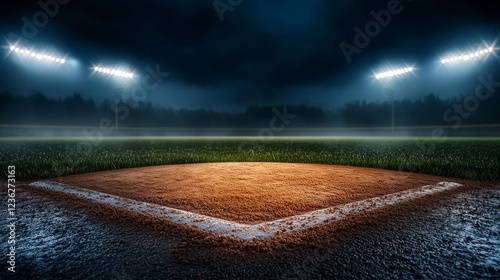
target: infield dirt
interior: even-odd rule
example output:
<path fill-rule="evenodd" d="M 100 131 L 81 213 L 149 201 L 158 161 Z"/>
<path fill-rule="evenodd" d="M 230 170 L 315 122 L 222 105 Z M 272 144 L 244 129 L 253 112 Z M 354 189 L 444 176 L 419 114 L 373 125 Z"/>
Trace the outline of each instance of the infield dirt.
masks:
<path fill-rule="evenodd" d="M 241 223 L 254 224 L 283 218 L 337 205 L 356 201 L 450 180 L 450 178 L 369 168 L 313 164 L 245 162 L 233 162 L 229 163 L 208 163 L 158 166 L 97 172 L 49 179 L 53 181 L 145 202 L 153 203 Z"/>

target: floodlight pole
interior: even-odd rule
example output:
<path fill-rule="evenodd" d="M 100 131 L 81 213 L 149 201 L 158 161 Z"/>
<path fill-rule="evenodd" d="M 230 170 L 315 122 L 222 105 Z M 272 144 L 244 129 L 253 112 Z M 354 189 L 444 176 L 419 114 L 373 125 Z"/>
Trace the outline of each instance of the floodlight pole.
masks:
<path fill-rule="evenodd" d="M 412 67 L 407 67 L 405 68 L 397 69 L 385 72 L 383 72 L 375 74 L 375 79 L 380 79 L 388 77 L 398 76 L 409 72 L 411 72 L 415 69 Z M 385 91 L 387 95 L 391 96 L 391 129 L 392 135 L 394 135 L 395 123 L 395 113 L 394 94 L 394 90 L 390 89 L 386 89 Z"/>
<path fill-rule="evenodd" d="M 115 90 L 115 109 L 114 107 L 115 115 L 115 134 L 118 135 L 119 126 L 118 109 L 118 103 L 121 98 L 120 97 L 122 96 L 120 96 L 123 91 L 123 89 L 122 88 L 118 88 L 116 89 Z"/>
<path fill-rule="evenodd" d="M 387 89 L 386 92 L 391 98 L 391 130 L 393 136 L 394 134 L 395 116 L 394 99 L 394 91 L 390 89 Z"/>

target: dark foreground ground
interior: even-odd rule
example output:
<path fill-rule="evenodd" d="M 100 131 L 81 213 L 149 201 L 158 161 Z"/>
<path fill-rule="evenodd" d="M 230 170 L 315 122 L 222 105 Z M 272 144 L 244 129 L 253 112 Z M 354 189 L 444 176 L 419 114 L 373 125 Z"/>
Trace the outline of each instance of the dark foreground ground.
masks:
<path fill-rule="evenodd" d="M 264 279 L 382 278 L 386 279 L 437 278 L 457 279 L 472 278 L 500 278 L 500 187 L 470 187 L 435 195 L 431 198 L 411 202 L 355 219 L 328 233 L 335 236 L 334 241 L 321 242 L 322 236 L 317 237 L 321 246 L 311 246 L 302 244 L 286 245 L 274 250 L 261 250 L 254 248 L 243 250 L 225 244 L 193 242 L 180 231 L 160 229 L 152 225 L 129 219 L 125 223 L 118 218 L 110 220 L 92 209 L 92 205 L 84 205 L 65 202 L 50 194 L 38 192 L 25 187 L 18 187 L 16 199 L 19 220 L 17 229 L 18 241 L 18 252 L 15 278 L 7 272 L 6 262 L 2 261 L 0 279 L 172 279 L 190 279 L 194 278 L 223 279 L 231 278 Z M 8 235 L 3 217 L 1 221 L 2 235 Z M 8 248 L 3 242 L 1 254 L 5 260 Z M 6 209 L 6 201 L 2 201 L 1 208 Z"/>

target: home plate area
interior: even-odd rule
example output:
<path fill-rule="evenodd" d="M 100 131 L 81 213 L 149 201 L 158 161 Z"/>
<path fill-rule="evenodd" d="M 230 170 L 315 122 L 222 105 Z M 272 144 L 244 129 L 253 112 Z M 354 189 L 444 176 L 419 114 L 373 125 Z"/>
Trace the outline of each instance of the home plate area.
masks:
<path fill-rule="evenodd" d="M 63 193 L 129 211 L 215 234 L 245 241 L 255 241 L 301 231 L 305 229 L 337 221 L 347 217 L 459 187 L 459 183 L 447 182 L 447 178 L 418 174 L 367 168 L 313 164 L 242 162 L 236 163 L 209 163 L 160 166 L 115 170 L 62 177 L 32 183 L 31 187 L 40 188 Z"/>

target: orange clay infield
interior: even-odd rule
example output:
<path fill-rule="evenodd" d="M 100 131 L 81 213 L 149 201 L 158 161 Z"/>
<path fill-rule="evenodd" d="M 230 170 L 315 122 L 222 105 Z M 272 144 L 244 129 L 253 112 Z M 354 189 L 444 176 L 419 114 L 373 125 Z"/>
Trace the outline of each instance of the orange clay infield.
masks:
<path fill-rule="evenodd" d="M 56 182 L 140 201 L 152 203 L 240 223 L 253 224 L 289 217 L 324 208 L 402 191 L 449 180 L 449 178 L 379 169 L 313 164 L 244 162 L 233 163 L 210 163 L 171 165 L 115 170 L 62 177 L 49 180 Z"/>

